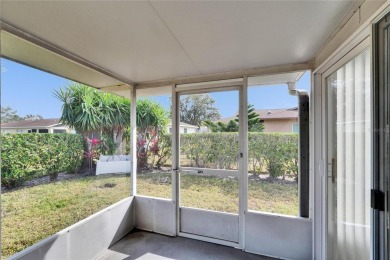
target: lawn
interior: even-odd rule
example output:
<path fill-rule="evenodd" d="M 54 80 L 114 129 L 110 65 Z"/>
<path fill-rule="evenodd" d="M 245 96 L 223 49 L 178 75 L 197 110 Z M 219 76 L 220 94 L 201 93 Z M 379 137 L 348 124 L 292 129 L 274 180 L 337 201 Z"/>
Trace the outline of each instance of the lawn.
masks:
<path fill-rule="evenodd" d="M 1 196 L 2 210 L 2 259 L 11 255 L 37 242 L 42 239 L 55 233 L 118 201 L 129 196 L 130 188 L 130 178 L 126 176 L 94 176 L 46 184 L 5 193 Z M 181 205 L 234 213 L 238 213 L 238 183 L 236 179 L 192 176 L 193 175 L 183 175 L 181 179 Z M 283 214 L 298 215 L 298 192 L 297 185 L 293 183 L 258 181 L 249 181 L 249 209 Z M 141 195 L 171 198 L 171 188 L 169 175 L 163 174 L 139 174 L 138 179 L 138 193 Z"/>

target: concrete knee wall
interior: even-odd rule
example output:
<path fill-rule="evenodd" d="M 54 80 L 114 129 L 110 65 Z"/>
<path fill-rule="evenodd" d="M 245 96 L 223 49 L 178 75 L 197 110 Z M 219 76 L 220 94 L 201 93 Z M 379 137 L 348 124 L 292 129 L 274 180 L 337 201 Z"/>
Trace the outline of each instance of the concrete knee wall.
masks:
<path fill-rule="evenodd" d="M 102 253 L 132 230 L 134 226 L 133 201 L 133 197 L 129 197 L 104 209 L 99 212 L 49 237 L 10 257 L 9 259 L 16 260 L 26 259 L 30 260 L 53 259 L 59 260 L 82 259 L 93 259 Z"/>

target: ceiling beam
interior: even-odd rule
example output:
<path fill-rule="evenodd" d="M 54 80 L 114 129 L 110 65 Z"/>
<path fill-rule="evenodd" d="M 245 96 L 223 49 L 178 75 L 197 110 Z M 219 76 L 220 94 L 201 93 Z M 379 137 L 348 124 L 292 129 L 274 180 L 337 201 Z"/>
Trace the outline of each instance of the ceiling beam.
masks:
<path fill-rule="evenodd" d="M 153 81 L 135 83 L 135 87 L 138 89 L 146 88 L 159 87 L 166 86 L 174 84 L 185 84 L 205 82 L 223 80 L 234 79 L 241 78 L 245 76 L 258 76 L 280 74 L 299 71 L 312 70 L 313 68 L 313 62 L 305 62 L 307 63 L 291 64 L 265 67 L 249 69 L 218 73 L 203 75 L 184 77 Z"/>
<path fill-rule="evenodd" d="M 104 92 L 110 92 L 119 91 L 130 90 L 131 88 L 131 86 L 129 85 L 119 85 L 117 86 L 110 86 L 99 88 L 98 89 Z"/>

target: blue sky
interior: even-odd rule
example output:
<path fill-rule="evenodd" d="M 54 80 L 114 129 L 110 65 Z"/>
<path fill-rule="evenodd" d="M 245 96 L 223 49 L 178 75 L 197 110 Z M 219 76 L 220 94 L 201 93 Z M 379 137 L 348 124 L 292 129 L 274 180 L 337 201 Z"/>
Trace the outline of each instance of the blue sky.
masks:
<path fill-rule="evenodd" d="M 46 118 L 53 118 L 60 117 L 61 111 L 61 104 L 52 94 L 53 90 L 66 86 L 70 81 L 66 79 L 38 70 L 5 59 L 1 59 L 1 107 L 9 106 L 18 112 L 18 115 L 23 116 L 30 114 L 38 114 Z"/>
<path fill-rule="evenodd" d="M 17 111 L 20 116 L 24 116 L 28 114 L 38 114 L 46 118 L 53 118 L 60 117 L 61 113 L 61 103 L 52 95 L 53 91 L 66 86 L 71 82 L 69 80 L 19 64 L 5 59 L 1 59 L 1 106 L 9 106 Z M 250 87 L 248 91 L 248 102 L 255 105 L 255 109 L 291 108 L 297 105 L 297 97 L 289 96 L 286 85 L 271 85 L 273 86 Z M 237 113 L 238 103 L 238 92 L 220 92 L 211 94 L 216 101 L 216 106 L 219 110 L 222 117 L 232 116 Z M 306 72 L 298 82 L 297 88 L 309 90 L 310 86 L 310 74 Z M 169 102 L 167 97 L 153 98 L 163 105 L 168 108 Z"/>

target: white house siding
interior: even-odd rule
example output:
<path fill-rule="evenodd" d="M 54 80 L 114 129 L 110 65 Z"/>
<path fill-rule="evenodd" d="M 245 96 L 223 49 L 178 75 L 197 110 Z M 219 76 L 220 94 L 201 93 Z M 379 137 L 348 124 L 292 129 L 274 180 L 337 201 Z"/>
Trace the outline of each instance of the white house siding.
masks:
<path fill-rule="evenodd" d="M 14 134 L 19 133 L 28 133 L 28 130 L 26 129 L 1 129 L 1 133 L 5 134 L 8 133 Z"/>
<path fill-rule="evenodd" d="M 181 123 L 179 132 L 182 133 L 197 133 L 198 131 L 198 127 L 196 126 L 184 123 Z M 172 133 L 172 125 L 170 121 L 166 129 L 167 133 Z"/>

